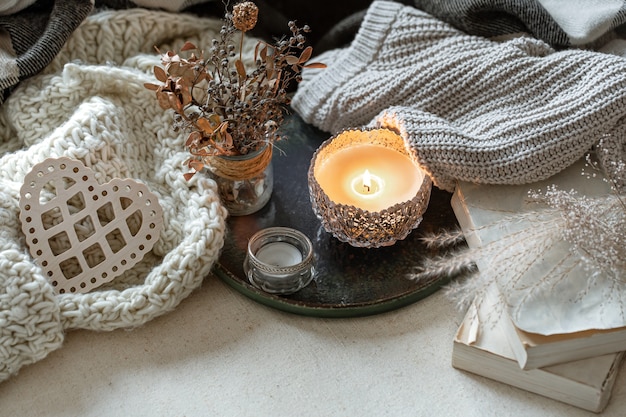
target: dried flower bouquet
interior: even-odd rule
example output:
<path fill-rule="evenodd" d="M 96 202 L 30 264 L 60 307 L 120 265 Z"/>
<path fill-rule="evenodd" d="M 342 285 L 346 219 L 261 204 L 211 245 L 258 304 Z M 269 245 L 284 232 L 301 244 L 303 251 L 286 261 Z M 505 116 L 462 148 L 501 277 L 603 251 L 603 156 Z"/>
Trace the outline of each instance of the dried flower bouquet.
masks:
<path fill-rule="evenodd" d="M 185 43 L 179 53 L 171 51 L 161 54 L 162 66 L 155 66 L 154 75 L 162 84 L 145 83 L 145 87 L 156 92 L 156 98 L 162 108 L 175 110 L 174 129 L 189 132 L 185 145 L 192 156 L 185 163 L 193 171 L 184 175 L 188 179 L 205 166 L 207 157 L 245 155 L 269 145 L 280 139 L 278 130 L 283 120 L 284 109 L 289 103 L 288 88 L 291 82 L 301 80 L 301 68 L 324 68 L 325 64 L 308 62 L 312 54 L 312 47 L 305 45 L 305 34 L 311 30 L 308 26 L 299 27 L 292 20 L 288 25 L 292 35 L 278 40 L 273 44 L 259 40 L 254 51 L 254 68 L 246 68 L 242 54 L 244 34 L 255 27 L 258 16 L 258 7 L 252 2 L 246 1 L 234 5 L 232 12 L 226 12 L 219 39 L 214 39 L 208 50 L 204 51 L 190 42 Z M 238 32 L 240 36 L 238 46 L 234 40 Z"/>

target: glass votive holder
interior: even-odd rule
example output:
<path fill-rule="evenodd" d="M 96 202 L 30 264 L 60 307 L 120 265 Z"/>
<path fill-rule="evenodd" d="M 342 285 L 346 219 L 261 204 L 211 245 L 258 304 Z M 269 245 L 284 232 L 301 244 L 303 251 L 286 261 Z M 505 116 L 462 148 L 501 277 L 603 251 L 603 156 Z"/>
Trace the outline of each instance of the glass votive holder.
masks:
<path fill-rule="evenodd" d="M 347 129 L 324 142 L 314 153 L 308 173 L 309 192 L 313 210 L 325 230 L 341 241 L 356 247 L 374 248 L 388 246 L 404 238 L 420 224 L 429 202 L 433 181 L 419 166 L 412 154 L 408 151 L 403 138 L 397 132 L 387 129 Z"/>
<path fill-rule="evenodd" d="M 262 230 L 253 235 L 248 242 L 247 253 L 244 262 L 244 271 L 250 283 L 255 287 L 269 293 L 276 294 L 291 294 L 307 286 L 313 278 L 315 273 L 313 247 L 308 237 L 298 230 L 286 227 L 271 227 Z"/>

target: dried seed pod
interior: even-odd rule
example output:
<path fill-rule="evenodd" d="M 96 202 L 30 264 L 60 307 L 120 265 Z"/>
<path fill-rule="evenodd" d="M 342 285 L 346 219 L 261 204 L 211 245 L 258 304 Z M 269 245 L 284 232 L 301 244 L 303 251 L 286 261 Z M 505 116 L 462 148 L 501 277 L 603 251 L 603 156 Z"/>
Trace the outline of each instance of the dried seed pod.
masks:
<path fill-rule="evenodd" d="M 239 30 L 243 32 L 249 31 L 254 28 L 257 22 L 258 16 L 258 8 L 253 2 L 249 1 L 245 1 L 235 5 L 233 8 L 233 15 L 232 19 L 234 27 Z"/>

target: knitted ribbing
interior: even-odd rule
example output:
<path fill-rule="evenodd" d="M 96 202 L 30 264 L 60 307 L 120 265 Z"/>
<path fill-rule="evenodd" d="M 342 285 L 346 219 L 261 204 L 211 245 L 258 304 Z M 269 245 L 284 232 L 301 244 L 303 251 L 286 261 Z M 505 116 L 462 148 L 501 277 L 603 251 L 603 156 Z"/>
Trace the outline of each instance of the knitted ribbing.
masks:
<path fill-rule="evenodd" d="M 139 326 L 177 306 L 189 293 L 200 285 L 216 261 L 223 243 L 226 213 L 219 200 L 214 182 L 199 174 L 188 183 L 183 177 L 186 168 L 183 163 L 188 156 L 184 148 L 184 134 L 172 132 L 172 114 L 162 111 L 152 92 L 143 87 L 143 83 L 156 81 L 151 69 L 161 61 L 152 46 L 180 48 L 188 38 L 202 45 L 209 45 L 220 29 L 222 21 L 139 9 L 130 11 L 108 12 L 90 16 L 71 37 L 52 64 L 42 73 L 22 82 L 0 109 L 0 380 L 6 379 L 24 365 L 40 359 L 50 351 L 61 346 L 64 329 L 109 330 Z M 131 178 L 143 182 L 158 198 L 164 214 L 164 228 L 152 250 L 133 268 L 104 286 L 86 294 L 68 293 L 58 296 L 28 253 L 18 218 L 19 190 L 25 176 L 33 166 L 47 158 L 61 156 L 77 159 L 93 170 L 97 181 L 103 183 L 115 178 Z"/>
<path fill-rule="evenodd" d="M 526 37 L 500 42 L 468 35 L 421 11 L 390 2 L 378 1 L 372 4 L 355 39 L 348 49 L 331 51 L 316 58 L 330 65 L 325 69 L 306 72 L 291 104 L 306 121 L 333 133 L 346 128 L 367 125 L 385 126 L 399 130 L 437 186 L 452 191 L 456 180 L 498 184 L 514 184 L 534 182 L 555 174 L 581 157 L 602 135 L 615 127 L 626 110 L 626 67 L 623 59 L 615 56 L 582 50 L 555 51 L 542 41 Z"/>

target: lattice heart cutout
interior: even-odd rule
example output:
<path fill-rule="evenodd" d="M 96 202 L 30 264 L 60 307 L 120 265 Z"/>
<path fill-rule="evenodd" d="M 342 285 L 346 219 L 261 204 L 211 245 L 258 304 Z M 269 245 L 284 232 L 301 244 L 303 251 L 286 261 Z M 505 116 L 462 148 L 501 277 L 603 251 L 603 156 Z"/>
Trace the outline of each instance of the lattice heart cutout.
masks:
<path fill-rule="evenodd" d="M 44 270 L 52 284 L 59 293 L 74 292 L 86 292 L 112 280 L 134 266 L 154 245 L 158 239 L 163 225 L 163 214 L 157 198 L 145 185 L 130 179 L 114 179 L 102 186 L 97 182 L 93 172 L 78 161 L 63 157 L 56 159 L 50 158 L 35 166 L 26 176 L 20 191 L 20 219 L 30 252 Z"/>

